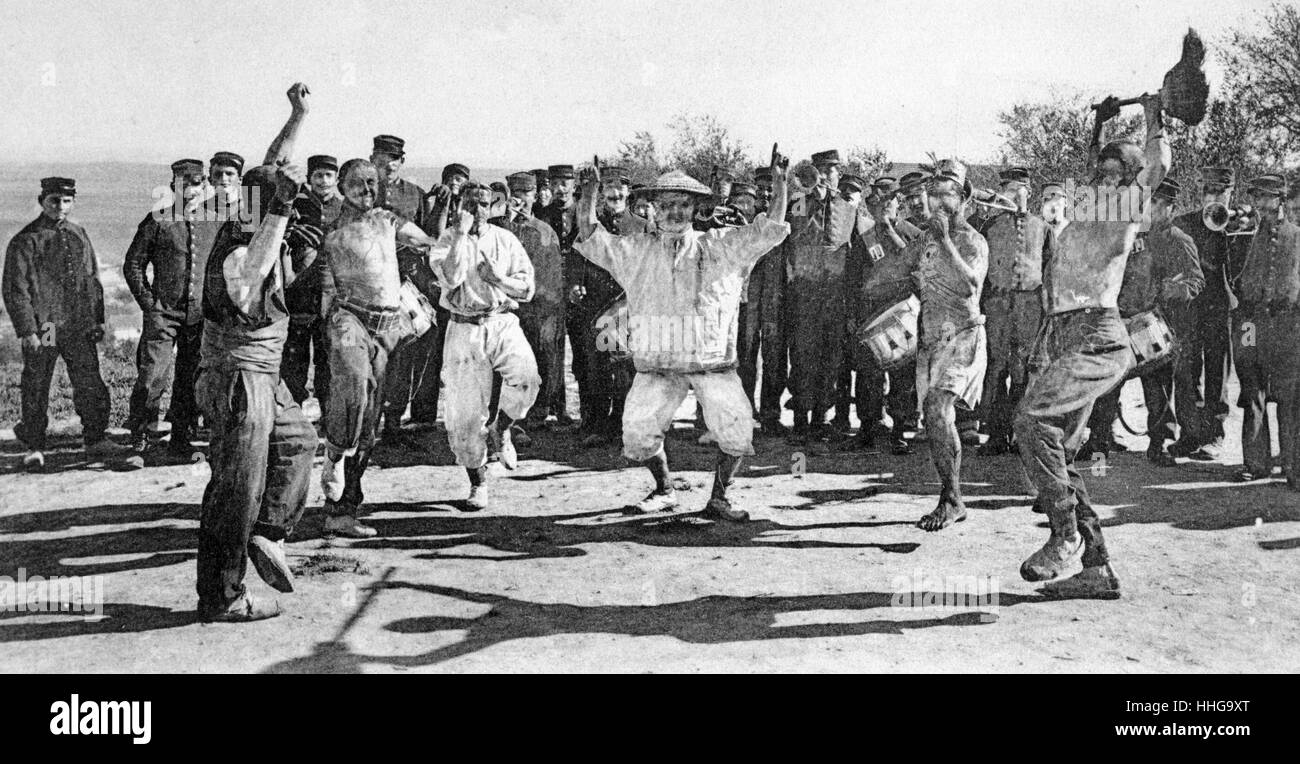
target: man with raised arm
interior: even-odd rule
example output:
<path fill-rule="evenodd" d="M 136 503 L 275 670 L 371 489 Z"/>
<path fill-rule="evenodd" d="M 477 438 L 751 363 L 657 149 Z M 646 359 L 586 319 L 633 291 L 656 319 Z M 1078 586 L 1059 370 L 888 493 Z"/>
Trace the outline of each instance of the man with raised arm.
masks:
<path fill-rule="evenodd" d="M 1128 204 L 1107 204 L 1106 195 L 1118 194 L 1141 200 L 1161 183 L 1171 165 L 1171 151 L 1164 130 L 1160 96 L 1143 97 L 1146 120 L 1146 150 L 1128 141 L 1114 141 L 1097 151 L 1104 122 L 1120 113 L 1117 99 L 1109 98 L 1098 107 L 1090 149 L 1093 171 L 1092 182 L 1075 201 L 1074 218 L 1059 234 L 1056 249 L 1044 269 L 1045 318 L 1029 362 L 1030 379 L 1014 419 L 1015 435 L 1026 472 L 1038 490 L 1036 505 L 1047 512 L 1051 530 L 1047 543 L 1022 563 L 1021 576 L 1029 581 L 1049 581 L 1063 574 L 1082 551 L 1083 572 L 1042 589 L 1049 596 L 1118 598 L 1119 582 L 1110 564 L 1100 525 L 1074 461 L 1082 443 L 1087 420 L 1097 399 L 1122 382 L 1136 362 L 1117 302 L 1130 252 L 1144 221 Z"/>
<path fill-rule="evenodd" d="M 667 172 L 644 190 L 655 198 L 656 232 L 619 236 L 609 233 L 598 221 L 596 211 L 599 171 L 586 172 L 575 251 L 610 273 L 628 294 L 632 352 L 636 374 L 623 411 L 623 454 L 627 458 L 648 468 L 656 487 L 636 506 L 641 512 L 666 511 L 678 505 L 663 445 L 665 432 L 689 390 L 694 389 L 709 431 L 715 435 L 718 448 L 713 489 L 704 514 L 716 520 L 748 521 L 749 513 L 732 508 L 727 493 L 744 455 L 752 454 L 752 410 L 737 373 L 736 328 L 741 288 L 755 263 L 789 234 L 790 226 L 785 221 L 787 160 L 773 147 L 773 196 L 769 210 L 747 225 L 703 232 L 692 229 L 698 205 L 711 196 L 711 189 L 680 171 Z"/>

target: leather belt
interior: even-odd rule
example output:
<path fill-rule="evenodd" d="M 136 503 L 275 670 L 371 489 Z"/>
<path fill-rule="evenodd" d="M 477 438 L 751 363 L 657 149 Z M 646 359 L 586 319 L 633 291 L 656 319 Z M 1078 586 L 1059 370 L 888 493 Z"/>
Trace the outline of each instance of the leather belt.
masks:
<path fill-rule="evenodd" d="M 475 315 L 471 316 L 459 314 L 454 312 L 450 314 L 452 322 L 459 323 L 480 325 L 493 318 L 509 315 L 508 313 L 492 313 Z"/>
<path fill-rule="evenodd" d="M 373 333 L 385 332 L 398 329 L 401 325 L 399 312 L 395 309 L 372 309 L 357 305 L 350 302 L 344 301 L 339 303 L 340 307 L 348 311 L 358 318 L 366 329 Z"/>

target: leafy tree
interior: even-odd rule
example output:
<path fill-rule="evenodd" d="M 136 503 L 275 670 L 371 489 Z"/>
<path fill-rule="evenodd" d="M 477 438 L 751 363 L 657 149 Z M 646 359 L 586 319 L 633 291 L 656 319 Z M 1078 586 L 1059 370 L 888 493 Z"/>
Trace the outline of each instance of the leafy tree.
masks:
<path fill-rule="evenodd" d="M 1284 159 L 1294 159 L 1300 151 L 1300 10 L 1295 5 L 1275 3 L 1255 18 L 1263 24 L 1233 29 L 1228 43 L 1219 54 L 1227 74 L 1224 92 L 1231 95 L 1238 110 L 1248 110 L 1257 120 L 1255 133 L 1251 137 L 1251 148 L 1260 160 L 1280 163 Z"/>

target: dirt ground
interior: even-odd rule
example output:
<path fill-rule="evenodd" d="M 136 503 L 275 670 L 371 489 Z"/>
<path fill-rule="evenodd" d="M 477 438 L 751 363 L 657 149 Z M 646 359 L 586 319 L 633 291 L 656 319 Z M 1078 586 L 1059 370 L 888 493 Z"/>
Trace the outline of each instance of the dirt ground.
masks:
<path fill-rule="evenodd" d="M 0 575 L 103 576 L 104 618 L 91 621 L 78 614 L 0 613 L 0 670 L 48 672 L 724 671 L 1247 672 L 1300 670 L 1300 496 L 1279 483 L 1231 484 L 1241 414 L 1235 410 L 1224 461 L 1157 469 L 1137 453 L 1119 454 L 1088 478 L 1125 593 L 1114 602 L 1046 600 L 1018 576 L 1018 565 L 1047 537 L 1043 517 L 1030 512 L 1016 457 L 967 458 L 963 475 L 970 520 L 929 535 L 912 525 L 934 503 L 938 485 L 925 450 L 907 458 L 807 446 L 801 457 L 782 441 L 760 437 L 736 488 L 737 503 L 755 516 L 751 524 L 719 526 L 694 517 L 706 500 L 712 452 L 692 441 L 689 400 L 669 441 L 670 461 L 689 486 L 680 512 L 647 518 L 624 510 L 650 488 L 643 471 L 624 467 L 615 447 L 585 451 L 571 433 L 540 432 L 515 473 L 494 472 L 492 510 L 472 514 L 461 511 L 468 486 L 439 429 L 421 434 L 426 453 L 382 451 L 365 482 L 376 540 L 331 542 L 322 537 L 316 474 L 307 515 L 288 548 L 299 577 L 295 594 L 277 595 L 249 570 L 249 585 L 257 595 L 279 598 L 284 616 L 249 625 L 204 625 L 194 621 L 195 532 L 207 465 L 173 466 L 123 474 L 84 464 L 69 437 L 46 475 L 17 474 L 18 444 L 0 441 Z M 996 584 L 997 601 L 941 607 L 917 593 L 944 591 L 964 579 Z M 1124 394 L 1128 421 L 1143 422 L 1139 387 L 1131 383 Z"/>

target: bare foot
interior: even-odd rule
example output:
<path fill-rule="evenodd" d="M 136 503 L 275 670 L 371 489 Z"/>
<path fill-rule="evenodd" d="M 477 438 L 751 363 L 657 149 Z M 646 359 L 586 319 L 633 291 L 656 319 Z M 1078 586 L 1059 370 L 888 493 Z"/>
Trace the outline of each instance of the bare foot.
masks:
<path fill-rule="evenodd" d="M 965 521 L 967 515 L 964 504 L 941 501 L 935 510 L 921 518 L 916 526 L 928 532 L 938 531 L 948 527 L 957 522 Z"/>

